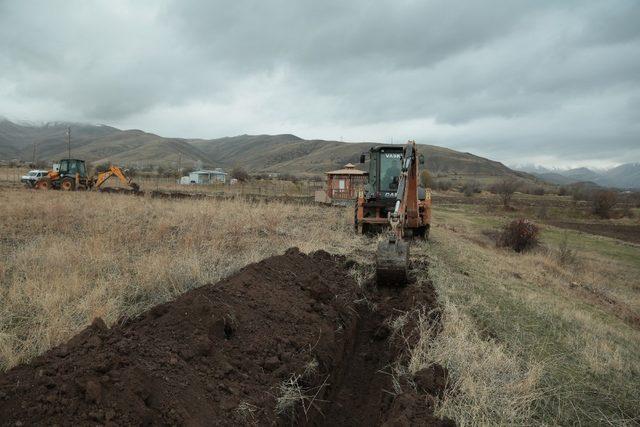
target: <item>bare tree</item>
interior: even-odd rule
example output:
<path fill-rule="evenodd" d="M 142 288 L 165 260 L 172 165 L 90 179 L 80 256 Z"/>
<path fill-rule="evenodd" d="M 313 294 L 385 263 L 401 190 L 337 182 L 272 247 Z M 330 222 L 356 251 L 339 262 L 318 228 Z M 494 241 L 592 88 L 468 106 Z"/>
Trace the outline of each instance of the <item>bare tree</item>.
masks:
<path fill-rule="evenodd" d="M 502 179 L 494 186 L 496 194 L 498 194 L 502 202 L 504 207 L 508 207 L 513 196 L 513 195 L 518 189 L 521 185 L 521 182 L 515 179 L 508 177 Z"/>
<path fill-rule="evenodd" d="M 231 177 L 238 180 L 240 182 L 244 182 L 249 180 L 249 175 L 241 166 L 237 165 L 232 169 L 231 173 Z"/>
<path fill-rule="evenodd" d="M 611 209 L 616 205 L 617 201 L 617 193 L 612 190 L 601 190 L 593 193 L 592 205 L 593 209 L 593 213 L 605 219 L 610 218 Z"/>
<path fill-rule="evenodd" d="M 423 170 L 420 175 L 420 177 L 421 185 L 425 188 L 432 188 L 433 186 L 433 180 L 431 175 L 427 170 Z"/>

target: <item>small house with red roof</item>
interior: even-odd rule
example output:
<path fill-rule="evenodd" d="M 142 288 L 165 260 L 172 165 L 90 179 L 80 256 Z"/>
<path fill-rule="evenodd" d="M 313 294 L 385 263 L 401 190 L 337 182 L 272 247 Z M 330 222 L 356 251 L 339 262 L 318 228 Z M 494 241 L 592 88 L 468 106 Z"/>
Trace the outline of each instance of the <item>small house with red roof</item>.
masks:
<path fill-rule="evenodd" d="M 316 201 L 327 203 L 335 203 L 341 201 L 346 201 L 355 200 L 358 195 L 358 191 L 363 189 L 366 181 L 367 173 L 358 169 L 353 164 L 349 163 L 342 169 L 326 172 L 327 178 L 327 184 L 325 190 L 316 191 Z"/>

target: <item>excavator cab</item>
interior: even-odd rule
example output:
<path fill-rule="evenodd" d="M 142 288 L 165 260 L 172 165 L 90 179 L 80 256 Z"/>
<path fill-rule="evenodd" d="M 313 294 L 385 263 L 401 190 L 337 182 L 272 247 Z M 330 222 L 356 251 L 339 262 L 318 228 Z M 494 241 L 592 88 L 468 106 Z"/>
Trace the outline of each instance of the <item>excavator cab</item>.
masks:
<path fill-rule="evenodd" d="M 361 234 L 375 234 L 388 227 L 388 213 L 395 203 L 401 168 L 402 146 L 377 146 L 370 149 L 367 181 L 358 199 L 361 203 L 356 203 L 355 222 L 356 231 Z M 361 163 L 365 163 L 366 158 L 364 154 L 360 158 Z"/>
<path fill-rule="evenodd" d="M 87 178 L 87 172 L 86 165 L 84 160 L 74 159 L 62 159 L 59 163 L 59 167 L 58 171 L 61 177 L 71 177 L 75 179 L 76 175 L 79 175 L 80 178 Z"/>
<path fill-rule="evenodd" d="M 402 175 L 404 149 L 405 145 L 384 145 L 372 147 L 369 151 L 368 177 L 364 189 L 359 195 L 355 209 L 354 222 L 356 230 L 359 234 L 376 234 L 387 230 L 390 225 L 388 217 L 390 212 L 394 210 L 397 201 L 398 191 Z M 417 191 L 416 198 L 425 204 L 426 200 L 431 198 L 429 191 L 419 186 L 417 176 L 412 183 Z M 428 223 L 430 218 L 425 217 L 426 221 L 410 233 L 424 238 L 428 233 Z M 419 165 L 424 165 L 424 155 L 418 155 L 416 159 Z M 367 155 L 361 154 L 360 163 L 365 163 Z M 430 215 L 430 209 L 423 209 L 423 212 Z"/>

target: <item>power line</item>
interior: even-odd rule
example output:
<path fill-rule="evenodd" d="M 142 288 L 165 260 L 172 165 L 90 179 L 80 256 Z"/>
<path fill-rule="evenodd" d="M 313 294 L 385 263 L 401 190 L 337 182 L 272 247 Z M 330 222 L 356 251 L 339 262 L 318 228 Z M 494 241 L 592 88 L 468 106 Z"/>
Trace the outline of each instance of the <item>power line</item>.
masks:
<path fill-rule="evenodd" d="M 71 131 L 70 127 L 67 127 L 67 134 L 68 152 L 68 157 L 70 160 L 71 156 Z"/>

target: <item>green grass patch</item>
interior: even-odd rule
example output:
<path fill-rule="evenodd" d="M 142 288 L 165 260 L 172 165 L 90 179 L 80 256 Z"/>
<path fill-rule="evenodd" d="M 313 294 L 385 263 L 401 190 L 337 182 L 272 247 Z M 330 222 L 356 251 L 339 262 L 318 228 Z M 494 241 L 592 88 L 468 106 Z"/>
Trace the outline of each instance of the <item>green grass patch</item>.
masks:
<path fill-rule="evenodd" d="M 483 247 L 464 237 L 503 223 L 503 219 L 481 215 L 471 207 L 439 209 L 436 220 L 446 223 L 449 227 L 435 227 L 431 242 L 421 248 L 430 259 L 430 276 L 441 298 L 451 302 L 471 319 L 482 338 L 500 344 L 510 357 L 526 368 L 541 365 L 543 370 L 536 384 L 539 395 L 532 403 L 529 422 L 535 424 L 631 424 L 640 420 L 640 341 L 640 332 L 601 307 L 584 300 L 572 292 L 548 264 L 549 260 L 540 255 L 517 255 L 489 246 Z M 615 240 L 570 232 L 570 243 L 586 251 L 592 251 L 615 262 L 620 261 L 637 267 L 638 249 L 632 246 L 620 245 Z M 545 244 L 558 245 L 563 235 L 554 229 L 546 229 L 541 238 Z M 510 423 L 509 419 L 493 419 L 488 423 Z M 513 391 L 515 400 L 519 391 L 517 387 Z"/>

